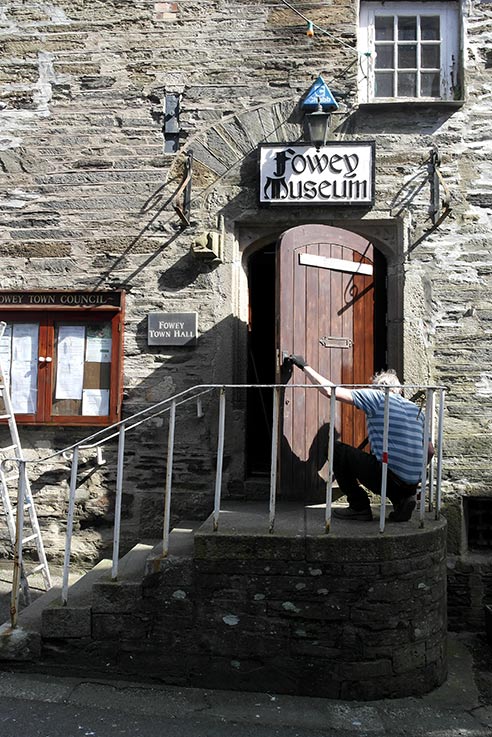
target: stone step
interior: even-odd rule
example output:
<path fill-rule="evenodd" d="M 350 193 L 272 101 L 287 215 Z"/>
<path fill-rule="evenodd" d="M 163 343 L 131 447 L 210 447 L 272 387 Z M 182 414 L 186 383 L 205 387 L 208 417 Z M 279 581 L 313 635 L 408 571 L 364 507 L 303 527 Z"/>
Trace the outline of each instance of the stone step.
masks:
<path fill-rule="evenodd" d="M 156 545 L 148 556 L 145 568 L 146 576 L 157 572 L 162 569 L 163 561 L 175 558 L 192 558 L 194 553 L 194 539 L 195 533 L 199 530 L 204 521 L 188 520 L 183 520 L 172 529 L 169 538 L 169 549 L 168 556 L 164 559 L 162 554 L 163 546 L 162 540 Z"/>
<path fill-rule="evenodd" d="M 88 572 L 69 589 L 67 605 L 62 606 L 60 596 L 52 598 L 50 602 L 41 610 L 41 632 L 43 639 L 73 638 L 90 637 L 91 631 L 91 612 L 95 588 L 101 583 L 115 587 L 122 587 L 124 583 L 141 582 L 144 572 L 146 558 L 155 546 L 155 541 L 146 541 L 136 545 L 119 561 L 117 581 L 111 581 L 112 561 L 108 559 L 104 559 Z"/>

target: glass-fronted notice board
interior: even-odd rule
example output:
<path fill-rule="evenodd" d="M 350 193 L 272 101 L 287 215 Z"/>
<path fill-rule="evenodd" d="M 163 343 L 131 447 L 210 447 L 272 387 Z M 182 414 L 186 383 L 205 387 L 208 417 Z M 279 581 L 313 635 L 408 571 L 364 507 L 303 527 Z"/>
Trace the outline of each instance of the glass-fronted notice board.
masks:
<path fill-rule="evenodd" d="M 85 309 L 4 310 L 0 300 L 0 320 L 6 324 L 0 343 L 0 359 L 5 379 L 10 389 L 13 410 L 18 422 L 30 424 L 108 424 L 119 419 L 122 388 L 123 310 L 114 305 Z"/>

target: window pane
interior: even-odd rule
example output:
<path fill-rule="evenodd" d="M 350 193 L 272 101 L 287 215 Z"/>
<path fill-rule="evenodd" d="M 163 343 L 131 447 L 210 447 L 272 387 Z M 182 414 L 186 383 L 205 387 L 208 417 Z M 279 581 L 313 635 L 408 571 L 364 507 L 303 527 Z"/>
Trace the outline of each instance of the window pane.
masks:
<path fill-rule="evenodd" d="M 421 36 L 422 40 L 440 40 L 440 20 L 439 16 L 424 16 L 420 18 L 421 26 Z"/>
<path fill-rule="evenodd" d="M 421 67 L 425 69 L 440 69 L 440 46 L 432 44 L 430 45 L 423 45 L 421 48 Z"/>
<path fill-rule="evenodd" d="M 375 97 L 394 97 L 393 82 L 394 76 L 392 72 L 380 72 L 375 74 Z"/>
<path fill-rule="evenodd" d="M 399 16 L 398 19 L 398 40 L 416 40 L 417 36 L 417 18 L 414 16 Z"/>
<path fill-rule="evenodd" d="M 417 65 L 417 46 L 412 44 L 403 46 L 399 45 L 398 50 L 398 68 L 407 69 L 416 69 Z"/>
<path fill-rule="evenodd" d="M 394 49 L 393 45 L 385 45 L 377 44 L 375 48 L 376 50 L 376 61 L 375 65 L 377 69 L 394 69 Z"/>
<path fill-rule="evenodd" d="M 438 72 L 431 73 L 425 73 L 421 74 L 421 96 L 426 97 L 433 97 L 437 98 L 440 97 L 440 76 Z"/>
<path fill-rule="evenodd" d="M 416 83 L 417 79 L 417 76 L 415 72 L 402 72 L 398 73 L 397 84 L 397 93 L 399 97 L 416 97 L 417 91 Z"/>
<path fill-rule="evenodd" d="M 393 40 L 394 36 L 394 16 L 375 16 L 375 39 L 378 41 L 389 40 Z"/>

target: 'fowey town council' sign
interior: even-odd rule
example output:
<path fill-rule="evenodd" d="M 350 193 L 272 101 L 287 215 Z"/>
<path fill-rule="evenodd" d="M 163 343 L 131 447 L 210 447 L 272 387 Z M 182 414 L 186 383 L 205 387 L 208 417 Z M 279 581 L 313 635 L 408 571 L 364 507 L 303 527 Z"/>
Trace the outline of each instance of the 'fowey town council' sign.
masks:
<path fill-rule="evenodd" d="M 317 149 L 312 144 L 266 144 L 260 146 L 260 183 L 259 198 L 261 204 L 276 205 L 372 205 L 374 200 L 375 142 L 343 142 L 331 142 Z"/>

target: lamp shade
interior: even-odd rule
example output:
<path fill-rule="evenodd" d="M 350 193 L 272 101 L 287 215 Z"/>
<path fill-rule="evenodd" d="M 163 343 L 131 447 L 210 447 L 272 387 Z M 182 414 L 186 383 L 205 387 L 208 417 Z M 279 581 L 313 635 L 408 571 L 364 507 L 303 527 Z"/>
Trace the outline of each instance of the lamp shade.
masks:
<path fill-rule="evenodd" d="M 323 146 L 326 142 L 329 130 L 330 112 L 324 112 L 320 104 L 316 111 L 308 114 L 305 116 L 308 129 L 309 139 L 317 148 Z"/>

